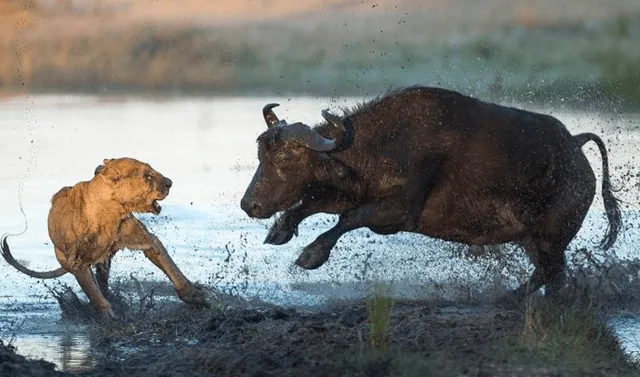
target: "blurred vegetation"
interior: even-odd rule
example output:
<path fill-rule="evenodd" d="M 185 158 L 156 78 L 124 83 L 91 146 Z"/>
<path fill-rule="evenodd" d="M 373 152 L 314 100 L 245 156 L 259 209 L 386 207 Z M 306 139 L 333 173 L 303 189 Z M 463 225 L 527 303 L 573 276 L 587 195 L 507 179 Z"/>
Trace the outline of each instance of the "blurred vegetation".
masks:
<path fill-rule="evenodd" d="M 251 95 L 276 94 L 284 95 L 373 96 L 392 86 L 423 84 L 447 87 L 492 100 L 563 104 L 574 107 L 596 107 L 615 110 L 640 110 L 640 14 L 599 21 L 585 21 L 575 24 L 533 26 L 519 25 L 477 36 L 459 37 L 454 41 L 428 42 L 415 35 L 373 32 L 371 39 L 345 42 L 328 37 L 320 30 L 293 30 L 279 24 L 250 27 L 163 27 L 151 25 L 90 32 L 72 37 L 48 33 L 31 33 L 24 31 L 0 35 L 0 89 L 10 90 L 21 88 L 23 83 L 30 92 L 70 91 L 93 92 L 161 92 L 173 94 L 234 94 Z"/>

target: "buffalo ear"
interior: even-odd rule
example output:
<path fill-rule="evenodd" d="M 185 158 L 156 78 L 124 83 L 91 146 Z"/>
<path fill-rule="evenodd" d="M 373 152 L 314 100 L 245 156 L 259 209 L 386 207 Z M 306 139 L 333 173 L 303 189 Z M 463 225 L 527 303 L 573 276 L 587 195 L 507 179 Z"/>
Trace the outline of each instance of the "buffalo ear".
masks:
<path fill-rule="evenodd" d="M 341 163 L 336 164 L 338 165 L 336 171 L 337 171 L 337 175 L 340 179 L 344 179 L 348 177 L 351 173 L 351 170 L 346 166 Z"/>
<path fill-rule="evenodd" d="M 321 181 L 326 181 L 338 179 L 343 179 L 350 175 L 350 169 L 339 161 L 332 158 L 325 152 L 317 152 L 316 154 L 318 158 L 319 164 L 315 169 L 315 174 L 317 179 Z"/>

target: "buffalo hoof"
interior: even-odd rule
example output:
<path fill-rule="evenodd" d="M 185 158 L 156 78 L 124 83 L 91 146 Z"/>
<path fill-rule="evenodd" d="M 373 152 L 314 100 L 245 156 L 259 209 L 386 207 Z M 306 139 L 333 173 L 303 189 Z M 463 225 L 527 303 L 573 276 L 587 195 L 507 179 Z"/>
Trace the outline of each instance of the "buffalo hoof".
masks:
<path fill-rule="evenodd" d="M 209 308 L 210 304 L 207 302 L 206 297 L 203 291 L 200 287 L 194 286 L 192 285 L 187 289 L 185 293 L 179 294 L 180 299 L 187 304 L 194 307 L 199 308 Z"/>
<path fill-rule="evenodd" d="M 297 236 L 297 226 L 293 229 L 287 229 L 286 225 L 281 224 L 279 221 L 276 221 L 270 229 L 269 232 L 264 241 L 265 244 L 280 245 L 285 244 L 291 240 L 295 234 Z"/>
<path fill-rule="evenodd" d="M 328 260 L 330 253 L 331 249 L 330 245 L 328 248 L 324 243 L 316 241 L 304 248 L 303 252 L 300 255 L 296 261 L 295 264 L 302 268 L 307 270 L 319 268 L 321 266 Z"/>

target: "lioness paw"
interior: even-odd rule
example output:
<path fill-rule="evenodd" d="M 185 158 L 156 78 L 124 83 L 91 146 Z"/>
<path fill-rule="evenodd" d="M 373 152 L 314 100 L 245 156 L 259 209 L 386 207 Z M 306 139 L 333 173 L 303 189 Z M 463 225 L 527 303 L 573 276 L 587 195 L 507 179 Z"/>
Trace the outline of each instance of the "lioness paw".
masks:
<path fill-rule="evenodd" d="M 198 308 L 208 308 L 211 306 L 206 299 L 206 296 L 203 290 L 199 287 L 193 285 L 188 288 L 185 293 L 179 293 L 179 296 L 182 301 L 191 306 Z"/>

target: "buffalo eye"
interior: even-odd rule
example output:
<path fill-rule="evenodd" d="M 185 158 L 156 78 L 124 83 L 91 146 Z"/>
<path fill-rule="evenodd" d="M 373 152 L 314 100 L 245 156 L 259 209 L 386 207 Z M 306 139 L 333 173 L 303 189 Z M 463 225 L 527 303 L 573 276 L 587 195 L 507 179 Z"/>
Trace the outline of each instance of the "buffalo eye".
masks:
<path fill-rule="evenodd" d="M 291 159 L 292 161 L 292 155 L 289 151 L 283 150 L 281 151 L 280 151 L 276 154 L 276 158 L 279 162 L 283 162 L 285 163 L 290 161 Z"/>

